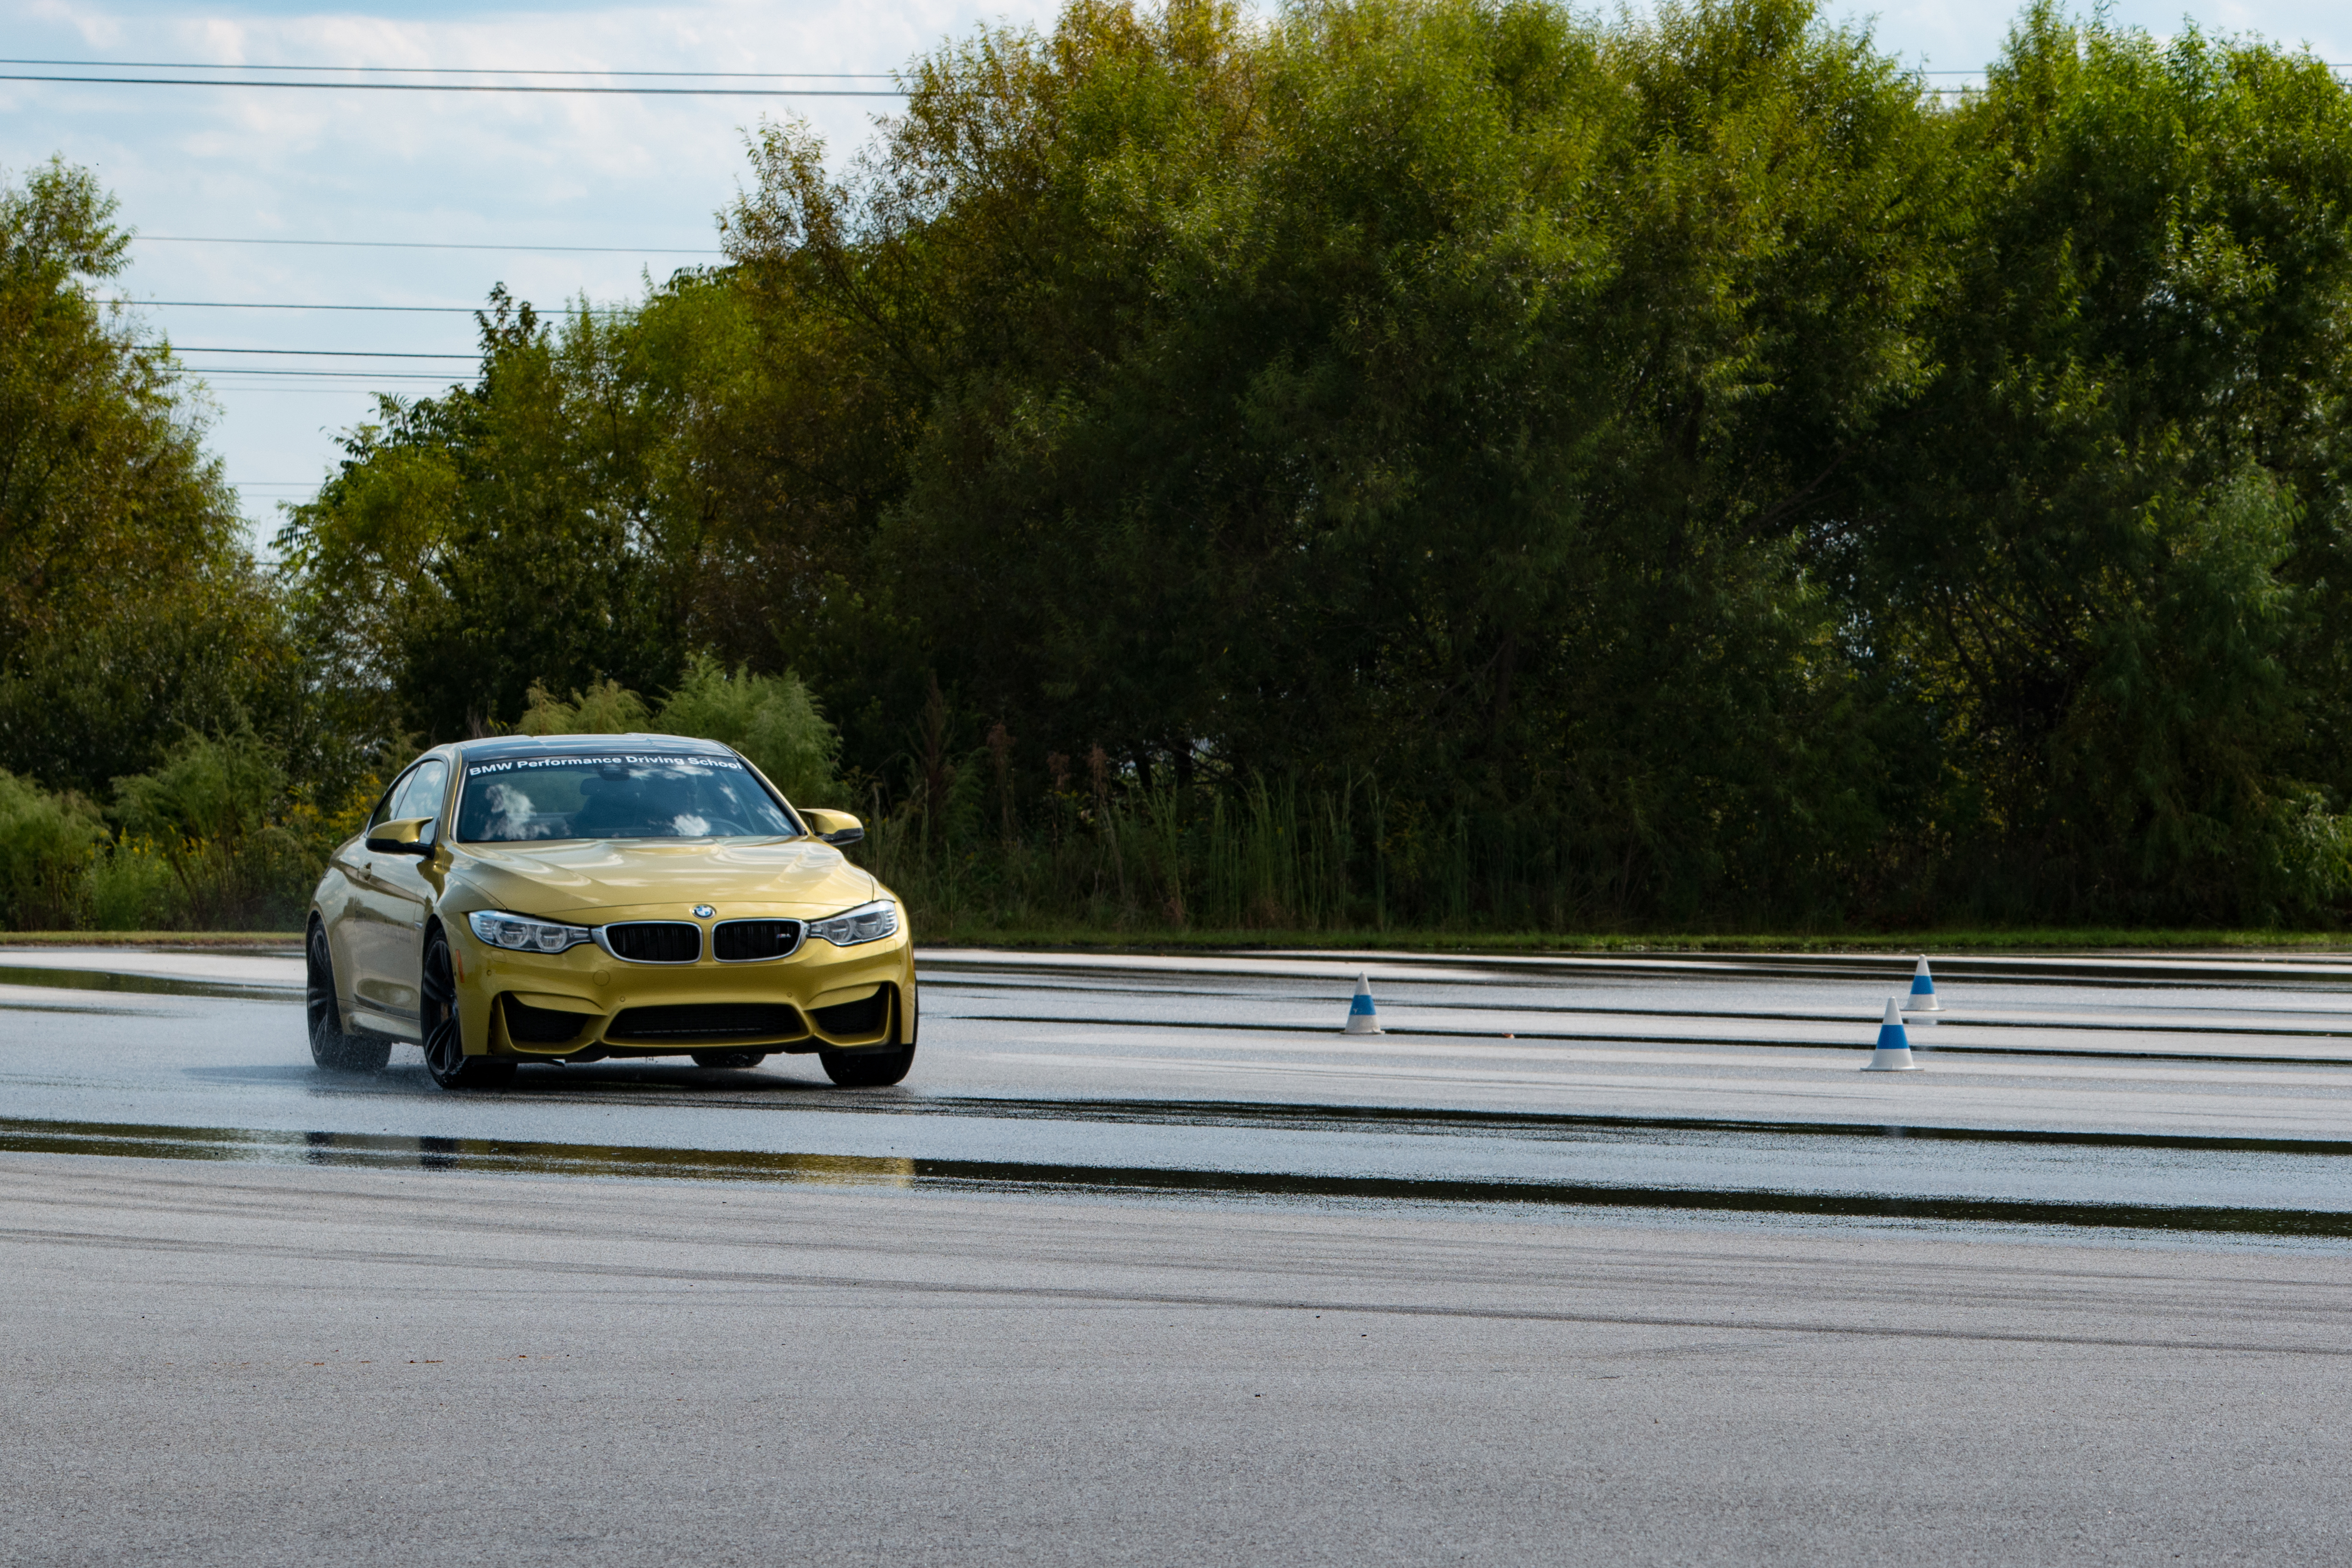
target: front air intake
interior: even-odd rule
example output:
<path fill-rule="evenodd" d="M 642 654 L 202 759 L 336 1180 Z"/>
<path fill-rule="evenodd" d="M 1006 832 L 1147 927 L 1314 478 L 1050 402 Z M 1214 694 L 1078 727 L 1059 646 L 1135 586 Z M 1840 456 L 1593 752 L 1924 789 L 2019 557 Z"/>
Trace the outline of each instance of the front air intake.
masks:
<path fill-rule="evenodd" d="M 638 921 L 610 924 L 600 929 L 605 947 L 614 957 L 633 963 L 681 964 L 696 963 L 701 955 L 701 929 L 694 923 L 678 921 Z"/>
<path fill-rule="evenodd" d="M 509 994 L 503 997 L 504 1018 L 509 1038 L 519 1044 L 552 1045 L 573 1040 L 591 1019 L 588 1016 L 526 1005 Z"/>
<path fill-rule="evenodd" d="M 632 1007 L 618 1014 L 605 1033 L 608 1042 L 658 1044 L 790 1039 L 801 1037 L 806 1030 L 795 1007 L 779 1004 L 688 1004 Z"/>
<path fill-rule="evenodd" d="M 889 988 L 885 986 L 866 998 L 815 1009 L 810 1014 L 816 1026 L 829 1036 L 846 1038 L 872 1034 L 882 1029 L 887 1018 L 890 997 Z"/>
<path fill-rule="evenodd" d="M 797 950 L 803 937 L 803 922 L 797 920 L 776 919 L 769 920 L 739 920 L 721 922 L 712 928 L 712 952 L 719 962 L 752 962 L 786 956 Z"/>

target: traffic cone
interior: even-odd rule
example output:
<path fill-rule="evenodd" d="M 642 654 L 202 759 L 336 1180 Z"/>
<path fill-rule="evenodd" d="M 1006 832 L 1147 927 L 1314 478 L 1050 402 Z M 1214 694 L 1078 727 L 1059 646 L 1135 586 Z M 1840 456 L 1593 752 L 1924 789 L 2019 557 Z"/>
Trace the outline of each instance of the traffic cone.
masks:
<path fill-rule="evenodd" d="M 1382 1033 L 1369 984 L 1368 973 L 1360 973 L 1343 1031 L 1348 1034 L 1365 1035 Z"/>
<path fill-rule="evenodd" d="M 1917 962 L 1909 995 L 1904 1005 L 1905 1011 L 1916 1015 L 1910 1022 L 1929 1026 L 1937 1021 L 1933 1016 L 1941 1010 L 1927 960 L 1923 955 Z"/>
<path fill-rule="evenodd" d="M 1895 998 L 1889 997 L 1873 1056 L 1862 1070 L 1892 1071 L 1920 1070 L 1914 1060 Z"/>

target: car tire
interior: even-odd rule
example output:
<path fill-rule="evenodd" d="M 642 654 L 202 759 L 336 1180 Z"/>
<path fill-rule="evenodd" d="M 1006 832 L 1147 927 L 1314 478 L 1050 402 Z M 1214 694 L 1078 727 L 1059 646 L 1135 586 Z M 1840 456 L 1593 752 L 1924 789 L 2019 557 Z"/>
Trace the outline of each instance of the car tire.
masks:
<path fill-rule="evenodd" d="M 898 1084 L 909 1073 L 917 1047 L 909 1044 L 893 1050 L 819 1051 L 819 1058 L 825 1074 L 837 1086 L 847 1088 L 884 1087 Z"/>
<path fill-rule="evenodd" d="M 772 1053 L 745 1048 L 695 1051 L 689 1054 L 697 1067 L 708 1069 L 748 1069 L 757 1068 Z"/>
<path fill-rule="evenodd" d="M 381 1037 L 356 1036 L 343 1031 L 331 963 L 331 951 L 321 922 L 315 918 L 310 922 L 306 941 L 306 1017 L 310 1050 L 315 1065 L 322 1070 L 354 1073 L 382 1072 L 390 1058 L 391 1042 Z"/>
<path fill-rule="evenodd" d="M 498 1088 L 511 1082 L 516 1064 L 487 1057 L 465 1055 L 452 958 L 446 932 L 436 926 L 429 935 L 424 951 L 420 992 L 425 1055 L 427 1069 L 435 1083 L 445 1089 Z"/>

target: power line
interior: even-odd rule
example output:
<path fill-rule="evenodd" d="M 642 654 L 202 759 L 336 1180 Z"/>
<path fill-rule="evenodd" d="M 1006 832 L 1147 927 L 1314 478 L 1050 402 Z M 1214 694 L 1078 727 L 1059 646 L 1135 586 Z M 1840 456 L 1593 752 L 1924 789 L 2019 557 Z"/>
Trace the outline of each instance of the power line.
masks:
<path fill-rule="evenodd" d="M 1990 89 L 1989 70 L 1980 68 L 1972 70 L 1925 70 L 1914 73 L 1922 77 L 1950 77 L 1960 76 L 1989 79 L 1976 83 L 1955 86 L 1927 86 L 1924 90 L 1936 94 L 1958 94 Z M 2333 72 L 2352 71 L 2352 62 L 2327 62 L 2322 68 Z"/>
<path fill-rule="evenodd" d="M 484 68 L 320 64 L 307 65 L 170 61 L 134 61 L 0 58 L 0 65 L 82 68 L 288 71 L 342 71 L 354 73 L 461 76 L 527 76 L 623 78 L 627 79 L 896 80 L 896 72 L 752 72 L 561 69 L 529 68 Z"/>
<path fill-rule="evenodd" d="M 725 254 L 719 250 L 624 247 L 478 244 L 452 242 L 415 242 L 232 237 L 205 237 L 139 234 L 132 237 L 135 241 L 151 242 L 389 248 L 417 248 L 478 251 L 614 254 L 714 257 Z"/>
<path fill-rule="evenodd" d="M 77 76 L 48 74 L 0 73 L 0 81 L 109 85 L 146 85 L 271 89 L 304 89 L 411 92 L 770 98 L 815 96 L 839 98 L 904 98 L 903 89 L 603 86 L 415 82 L 280 80 L 235 80 L 193 78 Z"/>
<path fill-rule="evenodd" d="M 191 353 L 223 353 L 342 357 L 478 361 L 479 353 L 442 353 L 389 351 L 332 351 L 307 349 L 259 348 L 225 346 L 173 345 L 175 351 Z"/>
<path fill-rule="evenodd" d="M 430 396 L 436 388 L 457 389 L 464 384 L 446 377 L 386 376 L 344 383 L 326 383 L 299 379 L 253 382 L 217 379 L 210 373 L 203 379 L 203 386 L 210 393 L 259 395 L 290 395 L 314 397 L 334 395 L 374 396 L 387 392 L 414 393 Z M 431 386 L 388 384 L 392 383 L 433 383 Z M 233 377 L 236 372 L 216 373 Z"/>
<path fill-rule="evenodd" d="M 299 310 L 460 314 L 470 315 L 487 313 L 484 307 L 460 306 L 447 307 L 282 302 L 247 302 L 142 300 L 123 298 L 100 301 L 111 305 L 147 308 L 165 307 L 234 310 Z M 633 308 L 590 308 L 591 315 L 614 315 L 633 313 Z M 569 306 L 554 310 L 539 312 L 542 315 L 559 314 L 568 317 L 580 313 Z"/>
<path fill-rule="evenodd" d="M 740 71 L 593 69 L 538 68 L 448 68 L 420 66 L 348 65 L 323 63 L 298 64 L 0 58 L 0 66 L 32 66 L 66 68 L 238 71 L 331 72 L 425 76 L 512 76 L 649 79 L 740 80 L 896 80 L 898 72 L 761 72 Z M 1927 77 L 1987 76 L 1990 68 L 1921 69 L 1915 74 Z M 2352 63 L 2330 62 L 2327 69 L 2352 69 Z M 29 79 L 72 79 L 59 77 Z"/>
<path fill-rule="evenodd" d="M 215 374 L 234 376 L 310 379 L 331 378 L 360 384 L 391 381 L 416 381 L 446 384 L 453 383 L 450 375 L 404 372 L 372 373 L 341 369 L 300 369 L 271 367 L 185 365 L 177 368 L 193 374 Z"/>

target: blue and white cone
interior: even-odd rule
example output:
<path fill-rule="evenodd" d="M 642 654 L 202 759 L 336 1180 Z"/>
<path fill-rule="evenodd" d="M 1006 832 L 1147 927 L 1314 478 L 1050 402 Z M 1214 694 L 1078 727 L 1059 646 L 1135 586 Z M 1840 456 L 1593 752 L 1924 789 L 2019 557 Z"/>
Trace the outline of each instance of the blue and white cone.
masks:
<path fill-rule="evenodd" d="M 1902 1018 L 1895 999 L 1889 996 L 1873 1056 L 1862 1070 L 1886 1071 L 1919 1070 L 1918 1065 L 1914 1061 Z"/>
<path fill-rule="evenodd" d="M 1909 995 L 1904 1005 L 1906 1011 L 1915 1015 L 1910 1022 L 1919 1025 L 1932 1025 L 1937 1021 L 1934 1015 L 1941 1011 L 1927 959 L 1923 955 L 1917 962 Z"/>
<path fill-rule="evenodd" d="M 1360 973 L 1343 1032 L 1355 1035 L 1381 1034 L 1381 1030 L 1369 984 L 1368 974 Z"/>

